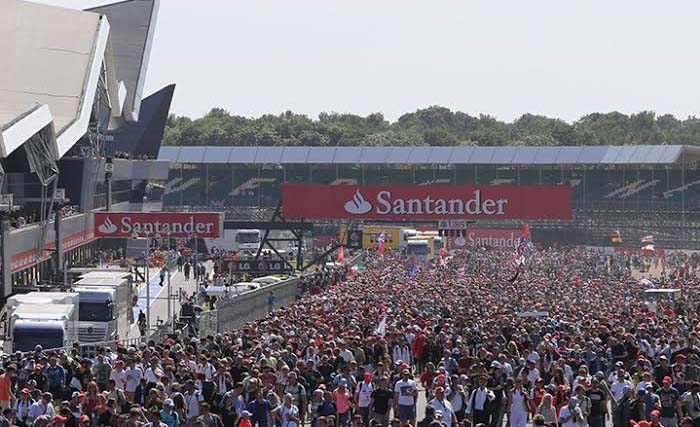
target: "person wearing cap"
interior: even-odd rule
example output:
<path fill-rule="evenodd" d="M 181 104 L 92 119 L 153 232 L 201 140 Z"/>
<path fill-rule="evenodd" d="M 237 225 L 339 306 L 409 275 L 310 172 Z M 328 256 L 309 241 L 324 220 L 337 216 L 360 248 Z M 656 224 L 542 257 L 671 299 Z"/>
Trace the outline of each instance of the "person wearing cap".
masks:
<path fill-rule="evenodd" d="M 416 382 L 410 378 L 410 372 L 408 369 L 404 369 L 400 380 L 395 383 L 394 390 L 394 412 L 399 419 L 401 420 L 402 424 L 408 422 L 414 427 L 416 424 L 416 402 L 418 394 Z"/>
<path fill-rule="evenodd" d="M 66 419 L 66 417 L 60 415 L 56 415 L 52 417 L 52 426 L 55 427 L 64 427 Z"/>
<path fill-rule="evenodd" d="M 611 383 L 610 390 L 612 394 L 616 404 L 621 401 L 624 396 L 624 391 L 626 387 L 632 388 L 633 386 L 632 382 L 626 378 L 626 372 L 623 368 L 618 368 L 615 377 Z"/>
<path fill-rule="evenodd" d="M 457 418 L 454 412 L 453 408 L 451 404 L 445 397 L 445 389 L 442 385 L 435 388 L 435 398 L 431 400 L 428 404 L 434 408 L 436 412 L 440 411 L 443 416 L 443 420 L 444 424 L 448 427 L 457 427 Z"/>
<path fill-rule="evenodd" d="M 491 427 L 499 427 L 503 424 L 503 420 L 505 413 L 506 402 L 505 391 L 507 376 L 503 371 L 502 366 L 496 359 L 491 364 L 492 371 L 489 376 L 488 386 L 494 397 L 490 404 L 491 416 Z"/>
<path fill-rule="evenodd" d="M 185 404 L 185 412 L 187 427 L 193 427 L 194 422 L 201 413 L 201 404 L 204 400 L 204 396 L 202 394 L 196 387 L 194 381 L 190 379 L 186 381 L 185 386 L 184 400 Z"/>
<path fill-rule="evenodd" d="M 662 387 L 657 392 L 661 403 L 660 414 L 660 418 L 661 424 L 665 427 L 678 427 L 678 420 L 683 417 L 680 395 L 677 389 L 672 386 L 673 381 L 670 376 L 667 376 L 662 379 Z"/>
<path fill-rule="evenodd" d="M 161 421 L 169 427 L 179 427 L 180 423 L 179 415 L 174 409 L 174 403 L 172 399 L 168 398 L 163 401 L 163 408 L 160 412 L 160 417 Z"/>
<path fill-rule="evenodd" d="M 495 398 L 494 393 L 487 388 L 488 379 L 486 375 L 481 375 L 478 379 L 478 387 L 473 390 L 470 395 L 469 401 L 467 405 L 467 412 L 469 415 L 469 420 L 472 426 L 476 426 L 478 424 L 489 425 L 490 421 L 490 411 L 491 403 Z"/>
<path fill-rule="evenodd" d="M 372 379 L 372 374 L 369 372 L 364 372 L 363 379 L 357 386 L 354 398 L 356 410 L 361 417 L 362 421 L 364 427 L 369 427 L 371 396 L 375 389 Z"/>
<path fill-rule="evenodd" d="M 251 420 L 251 416 L 252 416 L 251 412 L 245 410 L 240 413 L 241 418 L 238 422 L 238 426 L 236 427 L 253 427 L 253 424 Z"/>
<path fill-rule="evenodd" d="M 350 395 L 348 387 L 348 381 L 343 377 L 338 383 L 337 388 L 332 392 L 333 400 L 335 403 L 338 426 L 343 427 L 347 427 L 351 410 L 353 409 L 354 403 Z"/>
<path fill-rule="evenodd" d="M 654 377 L 654 381 L 658 384 L 662 384 L 663 378 L 668 376 L 669 377 L 673 377 L 673 370 L 669 363 L 667 356 L 662 354 L 659 358 L 659 362 L 654 368 L 653 373 Z"/>
<path fill-rule="evenodd" d="M 686 383 L 689 389 L 681 396 L 681 400 L 684 414 L 692 419 L 693 426 L 700 425 L 700 383 L 693 381 Z"/>
<path fill-rule="evenodd" d="M 27 419 L 27 424 L 31 424 L 34 420 L 40 416 L 45 415 L 51 418 L 56 415 L 54 409 L 52 399 L 53 401 L 53 397 L 50 392 L 46 392 L 42 394 L 41 398 L 33 404 L 30 408 Z"/>
<path fill-rule="evenodd" d="M 564 406 L 560 409 L 559 416 L 559 423 L 561 427 L 580 427 L 584 424 L 584 419 L 581 410 L 578 406 L 579 403 L 577 398 L 573 395 L 569 400 L 568 404 Z"/>
<path fill-rule="evenodd" d="M 16 420 L 18 427 L 26 427 L 30 408 L 34 402 L 30 395 L 31 391 L 30 389 L 25 387 L 20 391 L 19 398 L 14 402 L 13 410 L 15 414 Z"/>

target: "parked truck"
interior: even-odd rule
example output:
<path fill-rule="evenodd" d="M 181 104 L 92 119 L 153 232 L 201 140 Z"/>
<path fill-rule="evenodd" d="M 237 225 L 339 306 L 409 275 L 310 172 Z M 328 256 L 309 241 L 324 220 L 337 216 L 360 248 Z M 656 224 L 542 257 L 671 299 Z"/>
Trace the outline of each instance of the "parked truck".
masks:
<path fill-rule="evenodd" d="M 30 292 L 9 297 L 5 305 L 7 316 L 7 322 L 5 326 L 6 334 L 3 348 L 5 352 L 33 350 L 38 343 L 44 348 L 54 348 L 72 344 L 78 341 L 79 302 L 79 295 L 71 292 Z"/>
<path fill-rule="evenodd" d="M 133 320 L 132 289 L 131 274 L 122 272 L 96 271 L 82 275 L 80 279 L 73 284 L 73 291 L 80 295 L 79 304 L 80 319 L 79 326 L 79 336 L 81 342 L 89 342 L 106 341 L 127 338 Z"/>
<path fill-rule="evenodd" d="M 75 306 L 70 304 L 45 304 L 21 303 L 10 316 L 10 328 L 12 339 L 12 351 L 33 351 L 36 345 L 40 345 L 45 349 L 71 346 L 79 340 L 75 325 Z"/>

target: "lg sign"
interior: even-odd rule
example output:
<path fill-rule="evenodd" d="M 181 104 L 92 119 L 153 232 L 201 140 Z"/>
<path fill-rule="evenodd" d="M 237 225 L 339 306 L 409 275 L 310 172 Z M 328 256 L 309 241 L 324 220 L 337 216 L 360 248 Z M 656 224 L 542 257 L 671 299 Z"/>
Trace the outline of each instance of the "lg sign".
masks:
<path fill-rule="evenodd" d="M 572 189 L 568 186 L 385 186 L 343 186 L 287 184 L 283 187 L 283 208 L 285 216 L 295 218 L 342 218 L 346 217 L 384 219 L 452 219 L 467 218 L 500 219 L 571 219 L 572 211 Z"/>
<path fill-rule="evenodd" d="M 223 223 L 219 213 L 179 213 L 157 212 L 99 212 L 94 214 L 95 233 L 96 237 L 109 237 L 120 238 L 137 236 L 142 237 L 163 237 L 186 238 L 195 236 L 206 238 L 216 238 L 220 236 Z"/>

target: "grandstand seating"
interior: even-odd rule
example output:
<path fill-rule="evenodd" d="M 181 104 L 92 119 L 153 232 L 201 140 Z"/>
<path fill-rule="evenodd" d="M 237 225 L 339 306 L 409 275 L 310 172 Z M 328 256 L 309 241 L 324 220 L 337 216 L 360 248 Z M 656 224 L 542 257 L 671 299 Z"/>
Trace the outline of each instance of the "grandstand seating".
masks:
<path fill-rule="evenodd" d="M 636 170 L 611 167 L 590 169 L 563 168 L 501 168 L 485 165 L 458 165 L 453 168 L 404 165 L 389 166 L 385 165 L 287 165 L 283 168 L 254 165 L 236 165 L 232 167 L 211 165 L 206 173 L 203 167 L 174 167 L 165 188 L 165 203 L 171 205 L 204 205 L 222 201 L 226 206 L 275 206 L 281 196 L 281 186 L 282 182 L 303 183 L 316 183 L 337 185 L 378 184 L 391 184 L 444 185 L 449 184 L 532 185 L 536 184 L 555 185 L 570 185 L 573 189 L 574 204 L 577 208 L 627 210 L 633 208 L 670 209 L 684 202 L 686 207 L 700 205 L 700 171 L 657 168 L 649 168 Z"/>

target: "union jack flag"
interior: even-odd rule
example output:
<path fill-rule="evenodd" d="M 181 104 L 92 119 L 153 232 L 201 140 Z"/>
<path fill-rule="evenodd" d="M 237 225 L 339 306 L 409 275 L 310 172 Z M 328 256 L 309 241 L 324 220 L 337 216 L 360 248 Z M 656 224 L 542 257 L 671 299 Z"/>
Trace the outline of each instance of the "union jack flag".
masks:
<path fill-rule="evenodd" d="M 513 259 L 511 265 L 514 270 L 518 270 L 525 262 L 525 256 L 527 251 L 532 245 L 530 238 L 529 226 L 526 222 L 523 227 L 522 234 L 519 240 L 515 250 Z"/>

